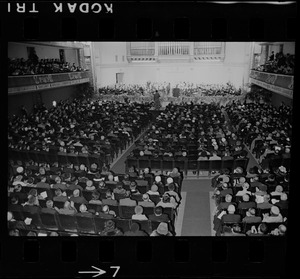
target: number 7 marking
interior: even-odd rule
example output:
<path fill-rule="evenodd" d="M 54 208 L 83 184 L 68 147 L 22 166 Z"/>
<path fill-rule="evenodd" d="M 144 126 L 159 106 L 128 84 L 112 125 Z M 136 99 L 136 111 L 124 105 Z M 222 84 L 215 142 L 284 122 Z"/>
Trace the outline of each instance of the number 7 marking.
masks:
<path fill-rule="evenodd" d="M 116 268 L 116 270 L 114 274 L 113 273 L 112 277 L 115 277 L 118 272 L 120 268 L 120 266 L 112 266 L 109 268 Z"/>

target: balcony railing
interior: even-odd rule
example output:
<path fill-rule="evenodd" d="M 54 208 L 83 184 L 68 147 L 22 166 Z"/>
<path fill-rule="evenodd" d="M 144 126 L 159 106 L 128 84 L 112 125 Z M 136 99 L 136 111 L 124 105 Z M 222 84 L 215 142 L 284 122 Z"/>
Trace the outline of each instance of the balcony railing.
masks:
<path fill-rule="evenodd" d="M 194 55 L 210 55 L 221 54 L 222 52 L 222 47 L 220 46 L 221 47 L 216 47 L 210 48 L 212 47 L 206 47 L 194 48 Z"/>
<path fill-rule="evenodd" d="M 153 49 L 135 49 L 131 48 L 130 50 L 130 54 L 133 56 L 153 56 L 155 55 L 155 51 L 154 47 Z"/>
<path fill-rule="evenodd" d="M 250 73 L 249 78 L 250 76 L 250 82 L 257 85 L 276 93 L 280 94 L 289 98 L 293 98 L 293 96 L 294 76 L 285 75 L 269 73 L 262 72 L 254 70 L 251 70 Z"/>
<path fill-rule="evenodd" d="M 158 43 L 158 55 L 163 55 L 161 56 L 170 55 L 176 55 L 174 56 L 181 55 L 190 55 L 190 43 L 182 42 L 162 42 Z"/>
<path fill-rule="evenodd" d="M 32 75 L 24 76 L 8 76 L 8 94 L 13 94 L 29 92 L 34 91 L 61 87 L 74 85 L 84 83 L 90 82 L 89 74 L 88 70 L 84 72 L 74 72 L 55 74 Z"/>

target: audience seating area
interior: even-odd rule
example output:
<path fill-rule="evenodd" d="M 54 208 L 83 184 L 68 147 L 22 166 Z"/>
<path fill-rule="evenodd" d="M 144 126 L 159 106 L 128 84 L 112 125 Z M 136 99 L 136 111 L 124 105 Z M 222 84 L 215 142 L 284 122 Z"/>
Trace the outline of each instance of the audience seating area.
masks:
<path fill-rule="evenodd" d="M 151 124 L 150 128 L 139 140 L 135 142 L 135 148 L 128 157 L 126 161 L 126 168 L 133 166 L 140 168 L 150 167 L 154 171 L 165 173 L 176 167 L 186 175 L 198 176 L 203 172 L 208 172 L 209 175 L 223 168 L 233 169 L 239 166 L 246 170 L 249 159 L 241 141 L 234 133 L 231 133 L 230 128 L 224 117 L 221 107 L 214 104 L 196 104 L 177 105 L 169 104 L 163 112 L 157 117 L 155 122 Z"/>

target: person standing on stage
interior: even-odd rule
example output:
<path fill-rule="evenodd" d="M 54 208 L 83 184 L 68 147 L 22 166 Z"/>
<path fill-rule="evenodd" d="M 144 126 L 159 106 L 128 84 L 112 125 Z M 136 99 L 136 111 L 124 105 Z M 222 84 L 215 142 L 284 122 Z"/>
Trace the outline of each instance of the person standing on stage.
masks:
<path fill-rule="evenodd" d="M 156 90 L 153 96 L 154 98 L 154 108 L 158 110 L 158 108 L 159 110 L 161 105 L 160 102 L 160 93 L 159 95 L 158 90 Z"/>

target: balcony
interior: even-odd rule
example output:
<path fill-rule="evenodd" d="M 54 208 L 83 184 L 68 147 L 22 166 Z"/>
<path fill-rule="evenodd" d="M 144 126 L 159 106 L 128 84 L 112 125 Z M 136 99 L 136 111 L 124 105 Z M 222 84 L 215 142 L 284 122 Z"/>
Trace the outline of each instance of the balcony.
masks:
<path fill-rule="evenodd" d="M 262 72 L 254 70 L 251 70 L 249 75 L 251 83 L 255 84 L 273 92 L 280 94 L 291 99 L 293 98 L 293 94 L 294 76 L 277 74 L 272 73 Z"/>
<path fill-rule="evenodd" d="M 89 76 L 89 72 L 68 72 L 70 73 L 48 74 L 39 75 L 17 76 L 8 76 L 8 93 L 9 95 L 29 92 L 48 89 L 61 87 L 70 86 L 78 84 L 86 83 L 90 81 Z"/>

